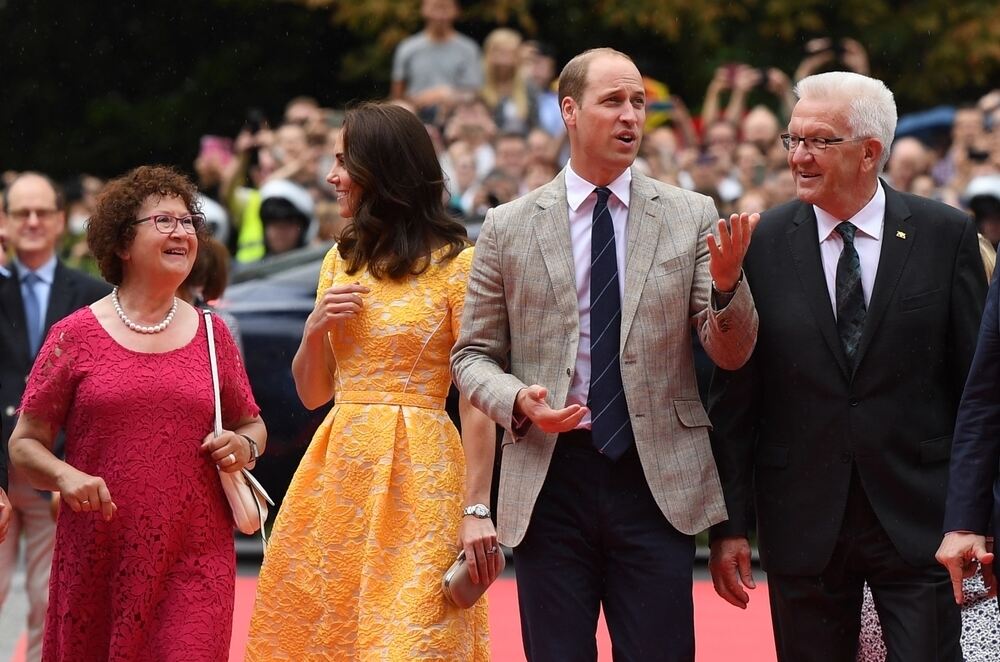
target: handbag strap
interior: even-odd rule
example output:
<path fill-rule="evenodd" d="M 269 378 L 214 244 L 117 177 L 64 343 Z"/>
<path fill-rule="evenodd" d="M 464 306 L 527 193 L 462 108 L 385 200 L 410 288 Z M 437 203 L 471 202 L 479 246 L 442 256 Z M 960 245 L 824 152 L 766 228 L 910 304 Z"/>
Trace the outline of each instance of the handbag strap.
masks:
<path fill-rule="evenodd" d="M 202 310 L 205 320 L 213 388 L 214 410 L 214 431 L 216 438 L 222 434 L 222 420 L 220 386 L 217 357 L 214 338 L 213 317 L 212 312 L 206 308 Z M 265 552 L 266 552 L 267 540 L 265 530 L 263 513 L 257 496 L 254 492 L 254 485 L 260 485 L 252 476 L 245 466 L 241 471 L 247 480 L 247 486 L 253 496 L 253 501 L 258 513 L 258 517 L 261 523 L 260 533 Z"/>
<path fill-rule="evenodd" d="M 203 312 L 205 319 L 207 337 L 213 387 L 214 413 L 214 431 L 216 438 L 222 434 L 222 423 L 221 402 L 217 358 L 214 339 L 213 320 L 212 314 L 210 310 L 204 309 Z"/>

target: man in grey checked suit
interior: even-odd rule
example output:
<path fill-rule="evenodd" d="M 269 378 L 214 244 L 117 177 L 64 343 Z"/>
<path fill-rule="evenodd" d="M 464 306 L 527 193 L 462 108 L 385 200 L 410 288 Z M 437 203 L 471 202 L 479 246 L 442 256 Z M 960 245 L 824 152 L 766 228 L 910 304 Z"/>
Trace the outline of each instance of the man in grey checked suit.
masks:
<path fill-rule="evenodd" d="M 718 215 L 710 199 L 651 180 L 631 167 L 638 150 L 646 110 L 640 73 L 626 55 L 610 49 L 594 49 L 571 59 L 560 76 L 559 99 L 570 142 L 571 162 L 550 184 L 488 213 L 476 247 L 460 334 L 452 355 L 452 373 L 460 391 L 505 429 L 498 507 L 499 541 L 514 548 L 524 647 L 530 661 L 596 660 L 595 632 L 599 609 L 603 605 L 617 659 L 694 660 L 692 596 L 693 534 L 727 517 L 708 437 L 709 420 L 698 398 L 689 329 L 695 323 L 708 354 L 722 367 L 740 366 L 751 356 L 758 320 L 741 265 L 756 219 L 745 215 L 718 222 L 718 239 L 711 234 Z M 464 516 L 486 515 L 470 503 Z"/>

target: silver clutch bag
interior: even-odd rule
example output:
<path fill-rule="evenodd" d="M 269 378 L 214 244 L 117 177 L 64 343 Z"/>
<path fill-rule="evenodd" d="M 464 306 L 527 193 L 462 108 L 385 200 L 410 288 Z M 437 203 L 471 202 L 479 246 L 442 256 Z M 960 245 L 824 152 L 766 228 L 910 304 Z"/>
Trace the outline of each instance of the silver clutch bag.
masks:
<path fill-rule="evenodd" d="M 442 580 L 442 589 L 447 600 L 452 604 L 460 608 L 465 609 L 472 607 L 488 588 L 490 584 L 485 582 L 473 583 L 471 579 L 463 550 L 458 556 L 456 560 L 445 573 Z M 497 574 L 498 578 L 505 567 L 505 558 L 503 552 L 498 548 L 497 553 L 499 566 Z"/>

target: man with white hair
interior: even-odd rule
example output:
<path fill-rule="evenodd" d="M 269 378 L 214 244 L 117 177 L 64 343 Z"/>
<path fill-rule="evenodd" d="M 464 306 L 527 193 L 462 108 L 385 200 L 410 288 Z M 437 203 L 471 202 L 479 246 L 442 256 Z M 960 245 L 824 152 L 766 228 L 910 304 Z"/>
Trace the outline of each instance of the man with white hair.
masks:
<path fill-rule="evenodd" d="M 974 225 L 967 215 L 938 202 L 895 191 L 878 177 L 888 157 L 897 117 L 893 94 L 879 81 L 855 73 L 831 72 L 804 78 L 796 88 L 798 99 L 783 139 L 798 199 L 764 212 L 743 266 L 761 317 L 758 342 L 750 362 L 735 372 L 716 371 L 710 401 L 714 448 L 730 520 L 713 528 L 710 567 L 718 594 L 738 607 L 746 607 L 753 582 L 747 537 L 754 502 L 762 565 L 766 569 L 778 660 L 799 662 L 854 660 L 857 651 L 863 583 L 870 584 L 884 632 L 889 662 L 960 661 L 960 618 L 947 574 L 933 558 L 940 540 L 955 415 L 972 358 L 987 288 Z"/>

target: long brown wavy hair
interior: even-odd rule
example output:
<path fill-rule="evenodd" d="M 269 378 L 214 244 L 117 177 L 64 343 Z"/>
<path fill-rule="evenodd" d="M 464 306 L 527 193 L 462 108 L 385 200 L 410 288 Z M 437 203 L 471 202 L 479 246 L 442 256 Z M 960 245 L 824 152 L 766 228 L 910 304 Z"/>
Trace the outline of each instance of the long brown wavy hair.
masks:
<path fill-rule="evenodd" d="M 426 129 L 412 112 L 391 104 L 367 102 L 348 110 L 343 127 L 344 165 L 354 185 L 358 202 L 352 222 L 341 235 L 338 245 L 349 275 L 366 268 L 373 277 L 396 279 L 423 272 L 430 265 L 432 252 L 444 246 L 450 247 L 441 257 L 442 261 L 450 260 L 470 244 L 464 226 L 447 213 L 444 206 L 444 179 L 436 153 Z"/>

